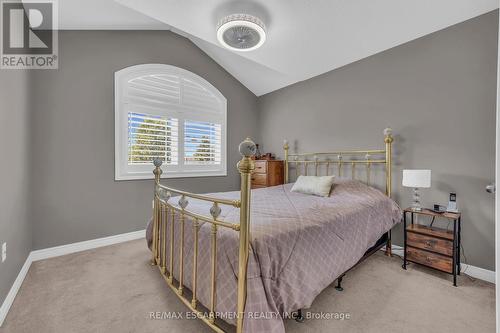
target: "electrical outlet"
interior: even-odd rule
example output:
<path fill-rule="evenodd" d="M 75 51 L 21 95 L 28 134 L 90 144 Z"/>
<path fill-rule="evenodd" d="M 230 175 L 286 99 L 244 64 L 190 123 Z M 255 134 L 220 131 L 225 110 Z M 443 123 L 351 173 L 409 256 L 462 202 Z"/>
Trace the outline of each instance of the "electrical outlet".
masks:
<path fill-rule="evenodd" d="M 7 250 L 7 244 L 5 241 L 2 245 L 2 254 L 1 259 L 2 257 L 2 263 L 6 260 Z"/>

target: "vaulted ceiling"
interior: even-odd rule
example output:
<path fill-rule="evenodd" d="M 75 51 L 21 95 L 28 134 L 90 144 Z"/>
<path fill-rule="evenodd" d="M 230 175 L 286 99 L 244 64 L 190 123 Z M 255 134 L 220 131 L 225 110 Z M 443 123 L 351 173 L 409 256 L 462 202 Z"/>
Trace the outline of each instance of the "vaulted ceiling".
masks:
<path fill-rule="evenodd" d="M 278 0 L 139 0 L 65 0 L 59 2 L 60 29 L 169 29 L 188 38 L 258 96 L 315 76 L 477 16 L 498 8 L 498 0 Z M 267 41 L 260 49 L 250 52 L 236 53 L 223 48 L 216 40 L 216 24 L 222 17 L 234 13 L 246 13 L 260 17 L 267 26 Z"/>

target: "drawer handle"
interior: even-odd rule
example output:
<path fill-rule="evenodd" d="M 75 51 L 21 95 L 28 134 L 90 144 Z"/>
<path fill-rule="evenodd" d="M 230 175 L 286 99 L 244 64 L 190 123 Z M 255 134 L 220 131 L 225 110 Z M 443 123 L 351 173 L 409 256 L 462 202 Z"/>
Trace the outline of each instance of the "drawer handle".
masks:
<path fill-rule="evenodd" d="M 432 259 L 430 257 L 426 257 L 426 262 L 431 263 L 432 263 Z"/>
<path fill-rule="evenodd" d="M 432 247 L 434 244 L 434 242 L 429 240 L 425 242 L 425 246 L 428 247 Z"/>

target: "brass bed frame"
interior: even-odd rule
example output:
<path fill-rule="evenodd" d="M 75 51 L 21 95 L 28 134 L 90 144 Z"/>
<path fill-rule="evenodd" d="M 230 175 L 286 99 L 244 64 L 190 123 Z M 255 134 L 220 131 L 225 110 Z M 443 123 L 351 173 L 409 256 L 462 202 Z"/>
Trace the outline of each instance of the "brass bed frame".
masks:
<path fill-rule="evenodd" d="M 161 274 L 168 285 L 190 310 L 215 331 L 221 333 L 225 331 L 215 322 L 217 259 L 217 228 L 228 228 L 239 234 L 238 278 L 237 287 L 236 333 L 242 333 L 247 292 L 247 267 L 250 245 L 250 223 L 251 175 L 255 167 L 252 157 L 255 153 L 255 144 L 248 138 L 239 145 L 239 151 L 242 157 L 237 166 L 241 177 L 240 200 L 230 200 L 192 193 L 165 186 L 160 183 L 162 159 L 154 159 L 154 170 L 155 182 L 153 208 L 153 220 L 152 265 L 157 265 Z M 314 165 L 315 174 L 317 175 L 322 165 L 326 165 L 326 173 L 329 174 L 331 165 L 337 165 L 338 175 L 342 176 L 343 166 L 351 166 L 351 178 L 355 178 L 356 166 L 360 164 L 366 166 L 366 183 L 370 184 L 371 165 L 384 163 L 386 176 L 385 191 L 387 196 L 391 197 L 392 131 L 389 127 L 384 132 L 385 149 L 323 152 L 295 154 L 290 154 L 288 142 L 284 141 L 285 184 L 289 179 L 289 164 L 294 164 L 297 177 L 302 165 L 306 176 L 310 165 Z M 210 301 L 208 305 L 208 315 L 200 311 L 197 298 L 197 282 L 198 236 L 201 221 L 211 224 L 210 256 L 211 260 L 210 288 Z M 191 299 L 187 298 L 184 291 L 184 273 L 183 269 L 184 255 L 184 231 L 187 216 L 191 218 L 193 231 L 193 265 Z M 189 203 L 188 198 L 211 202 L 210 215 L 202 215 L 186 209 Z M 240 223 L 219 220 L 222 205 L 240 208 Z M 389 230 L 384 239 L 387 254 L 391 255 L 391 239 Z M 180 228 L 179 248 L 174 248 L 174 228 Z M 174 281 L 174 256 L 178 256 L 179 264 L 178 279 Z M 384 246 L 378 242 L 365 255 L 362 259 Z M 177 205 L 169 202 L 173 194 L 180 196 Z M 167 244 L 167 232 L 170 232 L 170 244 Z M 176 214 L 181 218 L 174 224 Z M 167 264 L 167 251 L 169 260 Z"/>

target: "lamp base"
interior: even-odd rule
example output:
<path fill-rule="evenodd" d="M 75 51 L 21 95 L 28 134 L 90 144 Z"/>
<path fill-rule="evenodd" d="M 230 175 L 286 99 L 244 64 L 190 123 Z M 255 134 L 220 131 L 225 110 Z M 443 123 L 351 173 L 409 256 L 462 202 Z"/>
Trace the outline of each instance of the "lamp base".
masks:
<path fill-rule="evenodd" d="M 415 211 L 419 212 L 423 210 L 422 209 L 420 202 L 420 197 L 419 193 L 418 188 L 414 188 L 413 201 L 412 206 L 412 210 Z"/>

